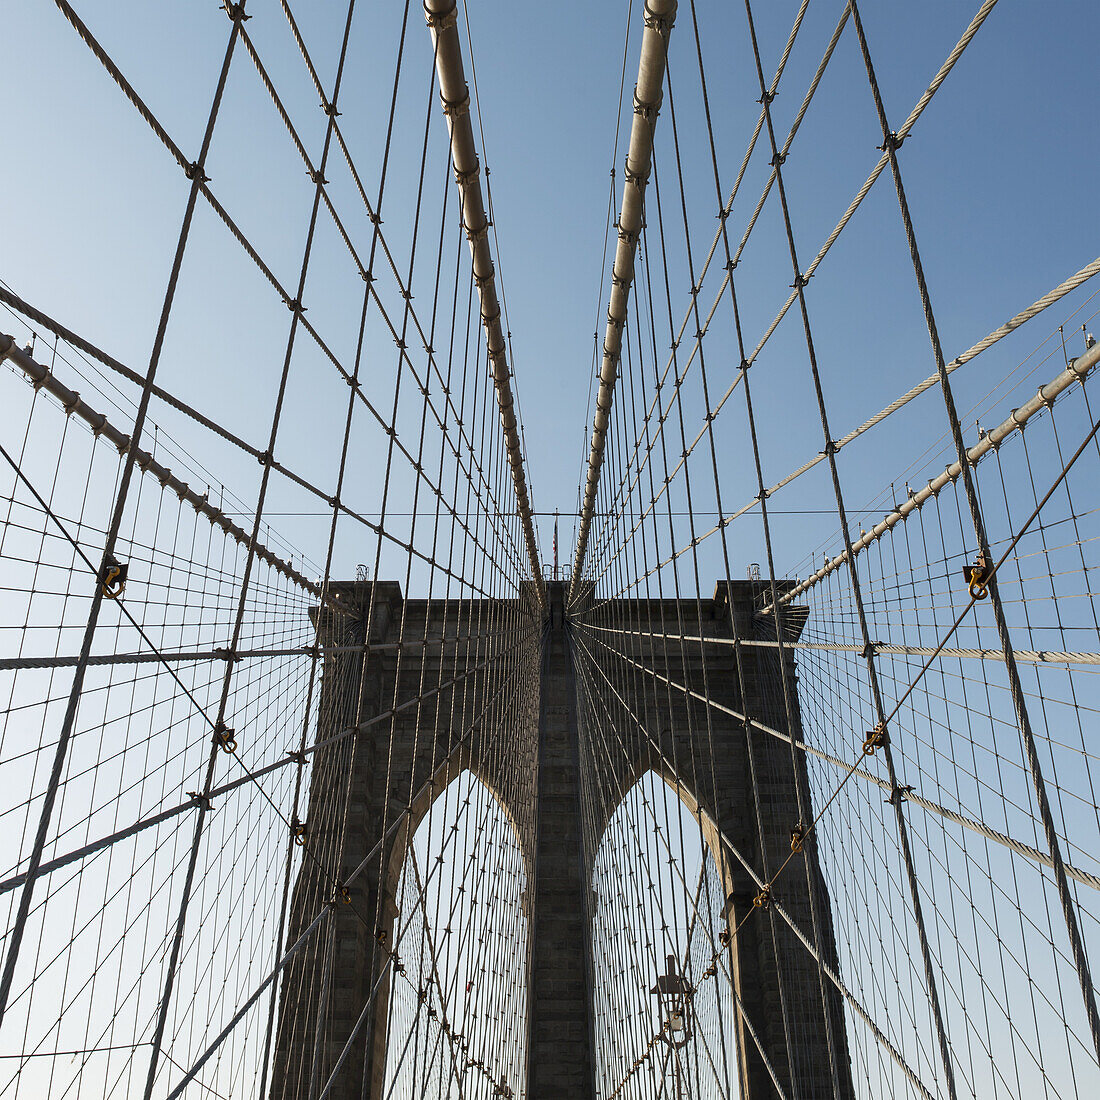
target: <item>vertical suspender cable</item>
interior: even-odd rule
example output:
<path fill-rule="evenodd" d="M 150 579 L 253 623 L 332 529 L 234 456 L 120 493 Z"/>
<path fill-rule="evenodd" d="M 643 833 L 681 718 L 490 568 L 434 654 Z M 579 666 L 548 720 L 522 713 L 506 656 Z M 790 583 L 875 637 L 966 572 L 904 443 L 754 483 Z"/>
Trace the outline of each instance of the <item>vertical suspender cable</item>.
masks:
<path fill-rule="evenodd" d="M 634 116 L 625 168 L 622 198 L 618 226 L 618 242 L 612 274 L 607 323 L 587 474 L 569 596 L 573 600 L 585 557 L 604 454 L 608 424 L 618 373 L 623 331 L 627 316 L 630 289 L 633 282 L 636 250 L 643 226 L 644 190 L 651 172 L 654 131 L 661 103 L 668 44 L 677 9 L 677 0 L 646 0 L 644 18 L 645 24 L 634 96 Z"/>
<path fill-rule="evenodd" d="M 425 17 L 432 34 L 442 103 L 450 131 L 453 168 L 461 197 L 462 219 L 471 250 L 473 269 L 506 448 L 534 581 L 540 603 L 545 610 L 547 605 L 524 468 L 522 450 L 510 381 L 507 344 L 501 325 L 501 308 L 496 289 L 495 274 L 488 238 L 489 222 L 480 182 L 480 169 L 470 116 L 470 96 L 464 73 L 457 22 L 457 0 L 424 0 Z"/>

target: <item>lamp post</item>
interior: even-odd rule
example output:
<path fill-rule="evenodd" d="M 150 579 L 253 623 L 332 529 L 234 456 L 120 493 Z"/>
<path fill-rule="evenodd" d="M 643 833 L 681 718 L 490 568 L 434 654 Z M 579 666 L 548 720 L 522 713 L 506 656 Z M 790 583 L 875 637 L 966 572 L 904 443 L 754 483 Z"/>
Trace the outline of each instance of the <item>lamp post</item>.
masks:
<path fill-rule="evenodd" d="M 694 991 L 679 972 L 676 956 L 671 954 L 666 957 L 667 973 L 658 976 L 656 984 L 650 992 L 657 996 L 662 1023 L 661 1036 L 672 1049 L 674 1081 L 677 1100 L 681 1097 L 680 1064 L 676 1051 L 684 1046 L 692 1037 L 694 1024 L 692 997 Z"/>

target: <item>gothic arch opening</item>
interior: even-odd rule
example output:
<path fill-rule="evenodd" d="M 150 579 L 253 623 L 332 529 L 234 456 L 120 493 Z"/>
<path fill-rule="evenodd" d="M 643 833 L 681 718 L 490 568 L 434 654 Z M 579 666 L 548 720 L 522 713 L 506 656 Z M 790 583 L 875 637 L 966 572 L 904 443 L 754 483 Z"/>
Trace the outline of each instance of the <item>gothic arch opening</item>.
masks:
<path fill-rule="evenodd" d="M 527 1052 L 528 977 L 528 867 L 514 824 L 495 794 L 469 770 L 460 771 L 429 804 L 405 844 L 397 844 L 392 861 L 394 914 L 391 944 L 396 955 L 381 1034 L 385 1036 L 384 1097 L 461 1097 L 522 1096 Z"/>
<path fill-rule="evenodd" d="M 598 1100 L 640 1100 L 659 1097 L 735 1097 L 741 1095 L 734 989 L 736 979 L 721 935 L 726 928 L 723 909 L 727 892 L 713 846 L 690 807 L 690 795 L 676 789 L 652 768 L 635 781 L 610 815 L 595 855 L 591 878 L 591 930 L 593 978 L 593 1023 Z M 623 1050 L 635 1052 L 632 1060 L 623 1061 Z"/>

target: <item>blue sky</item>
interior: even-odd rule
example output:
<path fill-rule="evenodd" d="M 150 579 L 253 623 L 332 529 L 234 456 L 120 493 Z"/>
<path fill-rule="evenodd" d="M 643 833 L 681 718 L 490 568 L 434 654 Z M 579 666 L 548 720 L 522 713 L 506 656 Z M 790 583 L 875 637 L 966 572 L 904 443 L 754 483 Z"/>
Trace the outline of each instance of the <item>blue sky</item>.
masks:
<path fill-rule="evenodd" d="M 504 287 L 534 505 L 541 513 L 574 511 L 592 413 L 593 339 L 606 308 L 610 260 L 604 253 L 613 165 L 620 175 L 638 44 L 640 3 L 542 5 L 470 0 L 482 161 L 491 171 L 496 256 Z M 904 146 L 901 161 L 945 352 L 952 358 L 1097 256 L 1095 54 L 1100 11 L 1096 3 L 1000 1 Z M 0 281 L 138 371 L 146 367 L 188 188 L 182 173 L 57 10 L 44 0 L 6 0 L 0 90 L 5 106 Z M 891 182 L 883 176 L 813 279 L 806 294 L 834 437 L 842 435 L 934 370 Z M 266 442 L 290 315 L 207 206 L 199 205 L 157 381 L 262 449 Z M 313 188 L 253 68 L 242 54 L 234 60 L 208 167 L 212 188 L 284 284 L 295 285 Z M 77 9 L 181 148 L 195 156 L 229 28 L 219 4 L 80 0 Z M 846 29 L 784 168 L 801 263 L 808 264 L 878 159 L 881 138 L 852 28 Z M 408 265 L 421 149 L 427 148 L 424 211 L 413 283 L 417 311 L 431 312 L 435 243 L 444 193 L 454 202 L 445 130 L 433 87 L 431 42 L 416 3 L 411 3 L 383 218 L 397 264 Z M 682 4 L 669 59 L 671 86 L 656 136 L 676 325 L 690 300 L 671 126 L 674 98 L 689 231 L 696 268 L 714 236 L 716 207 L 690 14 Z M 1083 349 L 1077 326 L 1096 322 L 1089 284 L 953 376 L 966 432 L 998 422 L 1063 367 L 1058 325 L 1065 322 L 1071 355 Z M 899 126 L 972 18 L 977 2 L 866 3 L 863 15 L 890 121 Z M 855 523 L 877 518 L 909 480 L 920 484 L 947 462 L 942 404 L 933 390 L 840 456 L 841 473 Z M 802 332 L 792 311 L 752 370 L 766 481 L 772 484 L 823 446 Z M 340 119 L 372 202 L 377 193 L 403 5 L 359 2 L 351 39 Z M 697 0 L 722 193 L 729 193 L 760 106 L 742 7 Z M 334 482 L 347 388 L 312 345 L 297 342 L 276 456 L 327 490 Z M 259 483 L 259 465 L 155 402 L 158 455 L 199 489 L 205 484 L 247 516 Z M 330 222 L 322 218 L 305 294 L 308 315 L 343 362 L 353 357 L 364 286 Z M 839 547 L 830 489 L 821 465 L 773 501 L 778 572 L 802 575 Z M 311 156 L 318 155 L 326 120 L 276 0 L 250 0 L 248 30 Z M 792 273 L 775 195 L 765 206 L 736 275 L 747 343 L 754 346 L 788 295 Z M 812 0 L 774 105 L 777 132 L 785 135 L 842 9 L 840 0 Z M 276 479 L 266 508 L 277 535 L 316 564 L 323 561 L 330 520 L 315 499 Z M 736 509 L 757 492 L 739 394 L 716 423 L 724 505 Z M 385 437 L 360 416 L 345 501 L 364 514 L 379 508 Z M 302 31 L 326 83 L 335 69 L 343 5 L 296 0 Z M 136 391 L 69 358 L 57 374 L 125 426 Z M 365 349 L 367 394 L 388 410 L 396 360 L 392 340 L 372 314 Z M 781 0 L 755 5 L 764 70 L 773 73 L 798 5 Z M 737 366 L 727 303 L 720 307 L 706 343 L 711 390 L 723 393 Z M 340 163 L 329 171 L 331 194 L 360 253 L 368 249 L 371 225 Z M 729 222 L 738 240 L 767 177 L 770 152 L 758 145 Z M 763 557 L 758 519 L 751 513 L 729 528 L 733 576 Z M 342 523 L 332 573 L 345 577 L 374 556 L 374 539 Z M 935 579 L 950 606 L 954 556 L 973 553 L 961 521 Z M 1027 459 L 1041 492 L 1056 461 L 1046 435 Z M 821 588 L 817 606 L 843 636 L 851 608 Z M 1026 625 L 1030 648 L 1067 648 L 1047 619 Z M 24 428 L 26 388 L 0 414 L 5 441 Z M 684 392 L 690 438 L 703 413 L 695 374 Z M 398 408 L 402 438 L 416 439 L 420 405 L 414 400 Z M 26 464 L 45 485 L 54 453 L 46 440 Z M 722 569 L 713 539 L 700 554 L 704 588 Z M 1071 447 L 1085 414 L 1069 403 L 1058 423 Z M 914 608 L 908 627 L 935 641 L 943 625 Z M 860 731 L 858 704 L 823 709 L 828 733 L 838 712 Z M 110 469 L 98 481 L 89 510 L 109 504 Z M 390 503 L 411 499 L 409 476 L 397 472 Z M 382 574 L 403 577 L 404 553 L 382 557 Z M 25 340 L 28 329 L 0 309 L 0 329 Z M 56 487 L 66 509 L 77 509 L 81 484 Z M 1013 738 L 1004 697 L 986 707 Z M 400 314 L 392 278 L 383 270 L 379 293 Z M 1034 695 L 1066 692 L 1035 673 Z M 541 517 L 539 534 L 548 557 L 552 519 Z M 571 521 L 562 520 L 561 553 L 569 558 Z M 708 310 L 717 286 L 713 267 L 702 296 Z M 656 266 L 661 248 L 651 235 L 645 257 Z M 667 323 L 658 316 L 656 344 L 668 345 Z M 1000 538 L 1012 526 L 992 502 Z M 1071 756 L 1065 783 L 1084 783 Z M 1006 832 L 1033 825 L 1006 815 Z M 619 112 L 625 46 L 626 97 Z"/>
<path fill-rule="evenodd" d="M 603 258 L 611 167 L 623 159 L 613 151 L 628 12 L 625 5 L 486 3 L 469 4 L 478 96 L 516 371 L 535 507 L 573 511 L 592 411 L 593 334 L 605 308 L 610 261 Z M 1084 44 L 1095 40 L 1100 15 L 1091 3 L 1025 4 L 1002 0 L 919 123 L 901 158 L 946 354 L 952 356 L 1095 257 L 1095 115 Z M 0 276 L 17 292 L 137 369 L 146 365 L 186 190 L 183 175 L 52 4 L 12 0 L 5 8 L 7 126 Z M 933 365 L 889 179 L 883 176 L 812 282 L 809 299 L 830 414 L 838 435 L 930 373 Z M 289 316 L 207 208 L 198 213 L 159 380 L 252 441 L 265 439 Z M 213 189 L 284 282 L 294 283 L 313 188 L 244 55 L 234 64 L 209 166 Z M 78 10 L 183 150 L 196 150 L 228 28 L 218 4 L 148 4 L 84 3 Z M 848 26 L 784 168 L 801 258 L 807 264 L 877 159 L 880 139 L 854 35 Z M 974 14 L 971 4 L 867 4 L 864 19 L 890 119 L 899 125 Z M 369 192 L 376 192 L 402 5 L 360 6 L 353 27 L 341 119 Z M 765 441 L 765 476 L 774 481 L 821 447 L 801 334 L 792 315 L 778 330 L 753 377 Z M 698 4 L 723 191 L 729 190 L 756 118 L 758 91 L 741 7 Z M 670 54 L 694 254 L 704 255 L 714 234 L 716 210 L 688 6 L 682 7 Z M 406 253 L 432 57 L 428 34 L 413 4 L 384 219 L 388 239 Z M 301 344 L 290 379 L 292 411 L 282 430 L 284 459 L 327 485 L 335 474 L 332 437 L 344 386 Z M 277 3 L 251 3 L 249 29 L 312 156 L 320 148 L 324 118 Z M 870 501 L 942 432 L 942 410 L 933 392 L 844 470 L 855 510 Z M 766 206 L 738 273 L 747 340 L 754 344 L 788 293 L 791 274 L 774 195 Z M 321 231 L 307 292 L 310 316 L 343 357 L 352 353 L 362 285 L 328 226 Z M 838 3 L 811 3 L 774 105 L 777 130 L 785 134 L 842 8 Z M 1087 288 L 957 376 L 962 406 L 983 396 L 1087 296 Z M 296 13 L 325 79 L 332 73 L 343 18 L 336 4 Z M 245 500 L 254 494 L 257 471 L 250 462 L 201 438 L 189 449 Z M 737 506 L 751 496 L 739 407 L 728 412 L 722 434 L 734 447 L 722 491 Z M 772 74 L 798 5 L 761 4 L 757 16 L 765 72 Z M 738 238 L 759 195 L 769 156 L 760 142 L 730 218 L 731 234 Z M 438 218 L 446 153 L 442 121 L 433 102 L 426 207 Z M 788 572 L 829 532 L 800 517 L 782 530 Z M 711 388 L 723 390 L 730 373 L 728 308 L 711 343 Z M 369 226 L 345 177 L 333 172 L 333 194 L 360 244 Z M 287 516 L 286 537 L 317 558 L 328 524 Z M 674 163 L 667 103 L 658 131 L 657 167 L 674 199 Z M 192 429 L 155 405 L 153 416 L 188 448 Z M 824 486 L 809 478 L 785 506 L 808 509 Z M 636 10 L 628 50 L 626 124 L 638 42 Z M 683 262 L 671 256 L 683 293 L 672 309 L 679 321 L 689 301 Z M 759 558 L 755 521 L 744 524 L 744 560 Z M 294 512 L 307 506 L 291 493 L 270 507 Z M 339 552 L 337 571 L 353 568 L 355 545 Z M 413 280 L 429 296 L 430 257 Z M 540 529 L 548 557 L 551 520 Z"/>

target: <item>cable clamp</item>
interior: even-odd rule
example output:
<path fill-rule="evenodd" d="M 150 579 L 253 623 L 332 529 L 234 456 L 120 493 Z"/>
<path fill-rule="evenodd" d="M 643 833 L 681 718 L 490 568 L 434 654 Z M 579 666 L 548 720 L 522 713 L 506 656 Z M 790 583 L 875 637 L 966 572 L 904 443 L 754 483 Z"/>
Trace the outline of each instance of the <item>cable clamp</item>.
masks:
<path fill-rule="evenodd" d="M 307 833 L 307 824 L 296 817 L 292 819 L 290 828 L 291 836 L 294 843 L 299 846 L 304 846 Z"/>
<path fill-rule="evenodd" d="M 662 100 L 662 96 L 659 92 L 657 99 L 653 102 L 647 102 L 643 101 L 638 97 L 637 90 L 637 86 L 635 86 L 633 97 L 633 108 L 634 114 L 639 115 L 647 121 L 654 122 L 659 112 Z"/>
<path fill-rule="evenodd" d="M 736 269 L 738 265 L 738 261 L 734 259 L 729 259 L 725 265 L 725 270 L 731 274 Z"/>
<path fill-rule="evenodd" d="M 121 596 L 125 586 L 128 574 L 128 563 L 121 562 L 112 555 L 107 555 L 104 559 L 98 578 L 102 595 L 108 598 L 117 599 Z"/>
<path fill-rule="evenodd" d="M 235 753 L 237 746 L 237 742 L 235 736 L 235 730 L 226 726 L 223 721 L 218 721 L 214 728 L 212 740 L 213 744 L 221 749 L 228 754 Z"/>
<path fill-rule="evenodd" d="M 438 31 L 454 26 L 457 22 L 457 3 L 452 5 L 448 10 L 438 12 L 430 10 L 425 2 L 424 7 L 425 20 L 428 26 Z"/>
<path fill-rule="evenodd" d="M 193 805 L 207 811 L 212 810 L 212 801 L 210 797 L 198 791 L 190 791 L 186 792 L 191 799 Z"/>
<path fill-rule="evenodd" d="M 624 178 L 626 183 L 632 183 L 640 190 L 644 189 L 648 182 L 648 175 L 643 176 L 642 174 L 633 172 L 630 167 L 629 162 L 629 156 L 624 160 Z"/>
<path fill-rule="evenodd" d="M 234 3 L 229 0 L 225 0 L 223 4 L 223 9 L 231 20 L 235 23 L 240 23 L 252 17 L 244 13 L 244 4 L 239 2 Z"/>
<path fill-rule="evenodd" d="M 317 185 L 324 185 L 329 182 L 323 175 L 321 170 L 318 168 L 310 171 L 309 175 L 313 183 Z"/>
<path fill-rule="evenodd" d="M 468 240 L 471 244 L 479 242 L 487 237 L 490 223 L 487 218 L 483 225 L 475 229 L 464 225 L 464 229 Z"/>
<path fill-rule="evenodd" d="M 800 289 L 805 287 L 808 285 L 809 277 L 799 272 L 795 277 L 795 281 L 791 284 L 789 284 L 792 289 Z"/>
<path fill-rule="evenodd" d="M 320 106 L 323 112 L 330 118 L 335 118 L 341 115 L 341 113 L 337 108 L 335 103 L 331 103 L 322 99 Z"/>
<path fill-rule="evenodd" d="M 985 600 L 988 595 L 988 586 L 992 578 L 992 573 L 983 553 L 979 553 L 973 565 L 964 567 L 963 576 L 967 583 L 970 596 L 975 600 Z"/>
<path fill-rule="evenodd" d="M 200 183 L 208 182 L 210 178 L 200 166 L 197 162 L 192 162 L 184 167 L 185 176 L 190 180 L 195 180 L 197 176 Z"/>
<path fill-rule="evenodd" d="M 777 92 L 765 90 L 759 98 L 756 101 L 762 105 L 768 106 L 776 99 Z"/>
<path fill-rule="evenodd" d="M 383 928 L 378 928 L 375 935 L 376 940 L 380 946 L 385 947 L 388 940 L 388 932 Z"/>
<path fill-rule="evenodd" d="M 827 440 L 824 450 L 817 452 L 826 457 L 837 453 L 839 449 L 835 441 L 830 439 L 831 440 Z"/>
<path fill-rule="evenodd" d="M 863 744 L 863 753 L 868 756 L 872 756 L 877 748 L 885 748 L 889 743 L 889 736 L 884 723 L 880 723 L 875 729 L 869 732 Z"/>
<path fill-rule="evenodd" d="M 676 6 L 668 13 L 657 13 L 652 11 L 647 2 L 644 9 L 644 25 L 648 28 L 654 30 L 659 34 L 666 35 L 670 32 L 675 23 Z"/>
<path fill-rule="evenodd" d="M 464 187 L 474 180 L 479 174 L 481 169 L 480 160 L 475 156 L 475 166 L 467 172 L 460 171 L 452 162 L 452 166 L 456 183 Z"/>
<path fill-rule="evenodd" d="M 753 906 L 756 908 L 767 909 L 770 907 L 772 900 L 770 884 L 765 884 L 759 893 L 753 899 Z"/>
<path fill-rule="evenodd" d="M 336 887 L 336 896 L 343 904 L 350 905 L 352 900 L 350 891 L 346 885 L 341 884 Z"/>
<path fill-rule="evenodd" d="M 462 98 L 457 100 L 448 100 L 441 94 L 440 98 L 444 115 L 449 119 L 454 120 L 468 114 L 470 106 L 470 98 L 467 84 Z"/>
<path fill-rule="evenodd" d="M 900 136 L 894 131 L 890 131 L 886 137 L 882 145 L 876 147 L 883 151 L 892 150 L 896 152 L 902 145 L 908 135 Z"/>
<path fill-rule="evenodd" d="M 296 763 L 303 766 L 307 763 L 306 754 L 303 750 L 294 750 L 292 751 L 288 751 L 287 756 L 288 761 Z"/>
<path fill-rule="evenodd" d="M 861 652 L 861 656 L 867 661 L 876 655 L 878 647 L 881 643 L 868 641 Z"/>
<path fill-rule="evenodd" d="M 791 834 L 791 849 L 792 853 L 799 853 L 803 851 L 803 847 L 809 833 L 809 828 L 800 821 L 793 828 Z"/>
<path fill-rule="evenodd" d="M 69 400 L 62 401 L 62 405 L 68 417 L 75 413 L 80 403 L 80 396 L 79 391 L 70 391 L 72 395 Z M 43 382 L 46 380 L 43 377 Z"/>
<path fill-rule="evenodd" d="M 303 313 L 307 311 L 307 307 L 305 307 L 297 297 L 293 299 L 285 299 L 285 303 L 290 311 L 294 313 Z"/>
<path fill-rule="evenodd" d="M 785 163 L 786 158 L 786 154 L 775 152 L 769 163 L 772 167 L 777 169 Z"/>
<path fill-rule="evenodd" d="M 892 789 L 891 793 L 885 800 L 886 803 L 896 806 L 900 805 L 906 798 L 908 794 L 914 790 L 913 785 L 895 785 Z"/>

